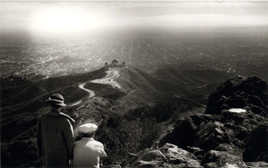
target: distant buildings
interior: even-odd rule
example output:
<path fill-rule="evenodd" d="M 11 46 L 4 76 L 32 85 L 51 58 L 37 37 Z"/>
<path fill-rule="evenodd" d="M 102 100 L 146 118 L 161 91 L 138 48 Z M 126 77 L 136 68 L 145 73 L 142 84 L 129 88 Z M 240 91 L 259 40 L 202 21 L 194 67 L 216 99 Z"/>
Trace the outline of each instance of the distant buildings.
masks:
<path fill-rule="evenodd" d="M 118 59 L 114 59 L 114 61 L 113 59 L 110 65 L 108 62 L 105 62 L 104 68 L 105 67 L 110 68 L 117 68 L 126 67 L 126 63 L 124 62 L 121 63 L 123 64 L 120 64 Z"/>
<path fill-rule="evenodd" d="M 113 68 L 114 67 L 117 67 L 118 63 L 119 65 L 119 60 L 118 59 L 114 59 L 111 64 Z"/>

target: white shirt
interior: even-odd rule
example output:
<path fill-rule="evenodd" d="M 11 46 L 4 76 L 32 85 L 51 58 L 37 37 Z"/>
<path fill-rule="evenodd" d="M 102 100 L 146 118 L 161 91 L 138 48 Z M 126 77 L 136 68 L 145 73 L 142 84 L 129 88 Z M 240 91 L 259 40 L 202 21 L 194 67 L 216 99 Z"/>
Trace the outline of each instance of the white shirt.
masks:
<path fill-rule="evenodd" d="M 100 157 L 105 157 L 107 156 L 104 150 L 104 148 L 103 144 L 97 141 L 92 138 L 87 138 L 83 137 L 80 141 L 75 142 L 74 147 L 74 152 L 73 167 L 89 167 L 98 168 L 100 167 L 99 163 L 100 161 Z"/>

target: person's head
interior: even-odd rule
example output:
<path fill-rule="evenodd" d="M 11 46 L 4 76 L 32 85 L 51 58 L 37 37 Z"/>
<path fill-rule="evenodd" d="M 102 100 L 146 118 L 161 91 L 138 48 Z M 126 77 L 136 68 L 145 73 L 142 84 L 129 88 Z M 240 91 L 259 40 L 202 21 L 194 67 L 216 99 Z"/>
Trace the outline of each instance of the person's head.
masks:
<path fill-rule="evenodd" d="M 59 109 L 66 106 L 66 104 L 64 102 L 64 97 L 60 94 L 54 94 L 48 98 L 49 99 L 45 101 L 48 103 L 49 103 L 52 108 Z"/>
<path fill-rule="evenodd" d="M 96 124 L 88 123 L 86 124 L 84 124 L 80 126 L 79 125 L 78 132 L 82 137 L 93 138 L 98 127 Z"/>

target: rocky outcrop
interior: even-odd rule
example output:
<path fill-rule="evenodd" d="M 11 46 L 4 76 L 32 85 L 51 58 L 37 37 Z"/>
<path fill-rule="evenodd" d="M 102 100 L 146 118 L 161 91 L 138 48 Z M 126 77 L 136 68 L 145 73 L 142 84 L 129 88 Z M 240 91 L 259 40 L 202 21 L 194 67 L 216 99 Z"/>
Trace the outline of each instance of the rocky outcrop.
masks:
<path fill-rule="evenodd" d="M 203 160 L 202 158 L 201 164 L 206 168 L 213 167 L 245 167 L 246 165 L 241 158 L 241 157 L 228 153 L 230 152 L 224 151 L 210 150 L 205 154 Z"/>
<path fill-rule="evenodd" d="M 175 145 L 167 143 L 162 147 L 158 149 L 147 151 L 149 152 L 142 153 L 135 158 L 131 163 L 130 167 L 135 167 L 139 168 L 144 167 L 148 168 L 153 167 L 162 167 L 166 168 L 175 167 L 202 167 L 197 160 L 196 156 L 189 152 L 180 148 L 179 148 Z"/>
<path fill-rule="evenodd" d="M 178 122 L 173 131 L 165 136 L 160 142 L 159 145 L 167 143 L 171 143 L 190 152 L 196 156 L 202 166 L 207 167 L 223 167 L 227 165 L 232 165 L 238 167 L 244 166 L 247 167 L 244 161 L 249 162 L 267 161 L 268 152 L 267 148 L 268 136 L 267 130 L 268 126 L 268 120 L 267 118 L 249 111 L 242 113 L 235 113 L 227 111 L 224 111 L 220 114 L 211 115 L 207 114 L 199 114 L 193 115 L 183 120 Z M 257 127 L 260 123 L 265 125 Z M 182 128 L 186 128 L 184 132 Z"/>
<path fill-rule="evenodd" d="M 190 118 L 189 118 L 185 120 L 181 120 L 177 122 L 176 126 L 175 126 L 172 134 L 169 134 L 160 141 L 160 146 L 164 145 L 167 142 L 178 145 L 180 147 L 185 149 L 187 146 L 191 146 L 193 142 L 193 137 L 195 130 L 196 132 L 197 127 L 194 123 L 192 119 Z"/>
<path fill-rule="evenodd" d="M 254 129 L 249 137 L 244 154 L 244 161 L 252 161 L 250 162 L 259 161 L 263 161 L 268 162 L 268 125 L 261 125 Z"/>
<path fill-rule="evenodd" d="M 224 83 L 216 90 L 209 96 L 209 99 L 207 104 L 207 108 L 205 113 L 212 114 L 219 114 L 223 110 L 227 110 L 231 108 L 244 108 L 262 116 L 267 116 L 268 108 L 267 110 L 268 98 L 267 83 L 264 81 L 256 77 L 249 77 L 247 78 L 240 76 L 235 77 L 237 78 L 231 79 Z"/>
<path fill-rule="evenodd" d="M 196 157 L 196 161 L 203 167 L 224 167 L 268 167 L 268 129 L 267 106 L 267 83 L 258 78 L 254 77 L 245 78 L 240 76 L 226 82 L 210 95 L 207 105 L 208 105 L 205 114 L 196 114 L 180 120 L 178 121 L 173 130 L 160 140 L 159 146 L 161 147 L 167 143 L 171 143 L 175 145 L 180 149 L 190 153 L 188 156 L 193 155 Z M 190 157 L 190 158 L 195 160 L 194 157 Z"/>

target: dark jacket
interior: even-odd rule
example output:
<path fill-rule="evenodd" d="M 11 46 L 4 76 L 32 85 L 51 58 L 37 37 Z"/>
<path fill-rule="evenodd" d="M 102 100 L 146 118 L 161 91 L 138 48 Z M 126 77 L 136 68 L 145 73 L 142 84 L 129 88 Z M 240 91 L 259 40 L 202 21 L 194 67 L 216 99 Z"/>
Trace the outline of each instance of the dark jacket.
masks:
<path fill-rule="evenodd" d="M 75 121 L 69 116 L 63 113 L 50 112 L 41 116 L 38 121 L 37 130 L 37 135 L 38 151 L 39 157 L 43 157 L 43 163 L 45 167 L 69 167 L 69 159 L 72 160 L 74 141 L 73 125 Z"/>

